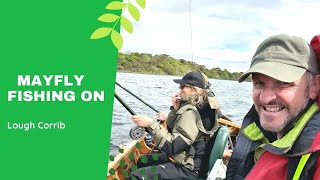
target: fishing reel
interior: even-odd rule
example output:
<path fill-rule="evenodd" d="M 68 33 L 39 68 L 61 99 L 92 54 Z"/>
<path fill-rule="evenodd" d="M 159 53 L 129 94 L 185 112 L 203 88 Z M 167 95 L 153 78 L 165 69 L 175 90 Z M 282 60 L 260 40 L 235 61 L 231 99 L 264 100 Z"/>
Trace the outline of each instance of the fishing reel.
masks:
<path fill-rule="evenodd" d="M 145 131 L 146 132 L 145 128 L 138 126 L 134 126 L 136 127 L 131 128 L 129 134 L 130 137 L 134 140 L 142 139 L 145 135 Z"/>
<path fill-rule="evenodd" d="M 129 135 L 133 140 L 142 139 L 144 137 L 146 130 L 147 129 L 139 126 L 134 126 L 136 127 L 131 128 L 129 134 Z M 165 122 L 163 121 L 162 121 L 158 119 L 157 118 L 157 122 L 160 124 L 162 124 Z"/>

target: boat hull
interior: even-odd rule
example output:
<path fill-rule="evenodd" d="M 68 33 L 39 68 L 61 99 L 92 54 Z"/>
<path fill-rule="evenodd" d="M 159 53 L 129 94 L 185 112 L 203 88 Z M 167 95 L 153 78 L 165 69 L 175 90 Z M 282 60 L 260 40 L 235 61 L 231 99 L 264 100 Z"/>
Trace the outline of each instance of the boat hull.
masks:
<path fill-rule="evenodd" d="M 119 146 L 119 152 L 120 152 L 115 158 L 110 160 L 108 164 L 108 173 L 107 180 L 116 180 L 114 179 L 123 180 L 127 180 L 127 178 L 130 172 L 136 168 L 136 163 L 139 158 L 143 155 L 144 155 L 156 152 L 152 147 L 150 147 L 146 144 L 144 139 L 140 139 L 142 140 L 135 140 L 127 144 Z M 236 137 L 238 134 L 240 130 L 240 125 L 236 124 L 231 121 L 224 119 L 220 118 L 218 121 L 220 125 L 227 126 L 231 140 L 233 146 L 234 145 L 236 141 Z M 229 158 L 227 157 L 231 155 L 225 155 L 225 158 Z"/>

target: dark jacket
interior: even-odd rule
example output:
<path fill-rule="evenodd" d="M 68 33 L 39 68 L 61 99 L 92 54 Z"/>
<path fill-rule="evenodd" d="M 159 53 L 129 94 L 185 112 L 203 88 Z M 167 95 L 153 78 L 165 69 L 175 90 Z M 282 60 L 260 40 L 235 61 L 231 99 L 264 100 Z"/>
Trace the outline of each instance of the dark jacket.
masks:
<path fill-rule="evenodd" d="M 253 106 L 245 117 L 237 141 L 233 154 L 229 162 L 227 172 L 227 180 L 258 179 L 270 179 L 274 180 L 287 179 L 292 179 L 301 156 L 310 153 L 311 155 L 303 169 L 300 179 L 312 179 L 313 175 L 320 174 L 318 157 L 320 146 L 320 116 L 319 109 L 316 103 L 310 102 L 305 110 L 285 128 L 286 134 L 278 140 L 275 133 L 269 132 L 262 129 L 259 122 L 259 117 Z"/>

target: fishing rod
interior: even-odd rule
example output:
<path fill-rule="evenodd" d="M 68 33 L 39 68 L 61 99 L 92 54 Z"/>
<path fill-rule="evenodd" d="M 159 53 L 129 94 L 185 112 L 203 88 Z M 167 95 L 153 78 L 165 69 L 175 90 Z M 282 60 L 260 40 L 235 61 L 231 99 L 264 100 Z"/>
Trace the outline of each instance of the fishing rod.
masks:
<path fill-rule="evenodd" d="M 136 127 L 131 128 L 129 134 L 130 137 L 135 140 L 140 139 L 143 137 L 144 137 L 146 130 L 147 129 L 139 126 L 134 126 Z M 114 97 L 120 102 L 131 115 L 137 115 L 121 98 L 115 93 L 114 92 Z"/>
<path fill-rule="evenodd" d="M 144 101 L 136 95 L 127 89 L 117 82 L 115 83 L 124 90 L 126 91 L 133 96 L 146 105 L 156 112 L 159 113 L 159 111 L 149 104 Z"/>
<path fill-rule="evenodd" d="M 124 106 L 122 107 L 125 107 L 130 114 L 133 115 L 137 115 L 123 100 L 115 93 L 114 95 L 117 100 Z"/>
<path fill-rule="evenodd" d="M 189 21 L 190 35 L 190 39 L 191 53 L 192 67 L 191 67 L 193 71 L 194 67 L 194 55 L 193 44 L 193 40 L 192 25 L 192 13 L 191 4 L 191 0 L 189 0 Z"/>

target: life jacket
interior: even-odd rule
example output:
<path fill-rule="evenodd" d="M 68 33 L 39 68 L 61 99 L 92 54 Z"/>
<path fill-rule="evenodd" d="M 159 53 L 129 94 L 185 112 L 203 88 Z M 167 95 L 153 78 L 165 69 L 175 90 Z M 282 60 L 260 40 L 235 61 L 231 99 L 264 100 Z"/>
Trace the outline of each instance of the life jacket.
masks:
<path fill-rule="evenodd" d="M 196 115 L 196 125 L 200 133 L 197 135 L 197 139 L 191 144 L 189 148 L 182 152 L 171 157 L 176 163 L 181 164 L 192 170 L 200 172 L 208 168 L 208 161 L 209 157 L 207 152 L 211 152 L 211 148 L 207 148 L 207 140 L 214 135 L 215 132 L 218 128 L 217 115 L 217 111 L 216 107 L 218 107 L 216 103 L 217 103 L 215 98 L 209 97 L 209 101 L 197 107 L 192 105 L 188 103 L 191 97 L 186 97 L 181 100 L 181 106 L 177 112 L 171 111 L 168 116 L 167 122 L 167 128 L 170 133 L 173 132 L 173 128 L 175 128 L 176 119 L 178 119 L 180 115 L 187 111 L 193 111 Z M 192 131 L 187 133 L 193 133 Z"/>
<path fill-rule="evenodd" d="M 175 163 L 180 164 L 188 168 L 193 171 L 200 171 L 203 158 L 202 158 L 205 153 L 206 143 L 205 138 L 209 136 L 213 135 L 216 130 L 214 125 L 210 130 L 205 128 L 202 121 L 201 116 L 196 107 L 188 103 L 186 100 L 181 106 L 178 111 L 171 111 L 168 116 L 166 123 L 167 127 L 169 133 L 172 133 L 182 127 L 177 124 L 182 122 L 187 123 L 189 116 L 181 116 L 188 111 L 193 111 L 194 113 L 191 118 L 196 118 L 194 126 L 195 124 L 199 131 L 196 135 L 196 139 L 187 148 L 180 151 L 181 146 L 178 145 L 182 145 L 189 142 L 181 142 L 182 139 L 178 140 L 174 139 L 171 141 L 165 140 L 161 146 L 160 150 L 167 152 L 169 156 L 173 159 Z M 157 135 L 159 140 L 163 137 L 167 135 L 158 133 L 160 134 L 154 135 L 153 134 L 153 138 L 157 138 Z M 194 132 L 190 131 L 186 131 L 188 134 L 188 136 L 195 136 Z M 171 147 L 173 142 L 178 142 L 175 147 Z M 179 149 L 179 151 L 173 152 Z M 165 133 L 165 131 L 162 132 Z M 176 137 L 179 138 L 179 136 Z"/>
<path fill-rule="evenodd" d="M 197 107 L 197 109 L 200 115 L 202 123 L 204 127 L 207 131 L 211 131 L 212 129 L 216 130 L 218 126 L 218 120 L 217 122 L 218 116 L 218 106 L 215 97 L 209 97 L 208 100 L 208 102 L 206 102 L 199 107 Z"/>
<path fill-rule="evenodd" d="M 204 127 L 207 131 L 212 131 L 213 133 L 207 135 L 205 139 L 203 139 L 203 142 L 199 142 L 194 143 L 195 146 L 199 143 L 203 144 L 205 146 L 205 150 L 204 154 L 201 159 L 201 164 L 199 172 L 199 177 L 205 177 L 207 174 L 209 167 L 209 163 L 208 159 L 209 159 L 212 147 L 213 147 L 214 141 L 210 141 L 209 139 L 212 138 L 214 139 L 214 132 L 217 130 L 219 126 L 218 121 L 218 114 L 219 106 L 215 97 L 216 96 L 210 96 L 212 97 L 208 97 L 208 102 L 204 103 L 202 107 L 201 108 L 197 107 L 197 109 L 201 117 L 202 122 Z"/>
<path fill-rule="evenodd" d="M 233 154 L 228 164 L 227 179 L 233 180 L 244 179 L 249 173 L 249 177 L 257 178 L 256 173 L 267 175 L 275 174 L 270 172 L 270 166 L 262 165 L 262 161 L 269 162 L 278 162 L 273 164 L 275 168 L 280 171 L 282 175 L 288 179 L 292 179 L 295 173 L 302 155 L 311 154 L 303 169 L 302 173 L 299 177 L 312 177 L 315 164 L 318 158 L 320 146 L 320 120 L 320 116 L 319 109 L 316 103 L 310 101 L 305 111 L 301 112 L 296 119 L 292 121 L 291 126 L 285 136 L 280 139 L 276 139 L 276 134 L 271 132 L 266 131 L 261 128 L 259 121 L 259 117 L 253 106 L 245 117 L 237 141 Z M 284 163 L 280 168 L 280 162 Z"/>
<path fill-rule="evenodd" d="M 311 41 L 310 44 L 311 46 L 314 50 L 317 56 L 317 58 L 320 64 L 320 34 L 315 36 L 314 36 Z M 320 105 L 320 97 L 318 95 L 317 101 L 319 107 Z"/>
<path fill-rule="evenodd" d="M 319 61 L 320 59 L 320 34 L 315 36 L 314 36 L 311 41 L 310 44 L 311 46 L 314 50 L 317 55 Z"/>

